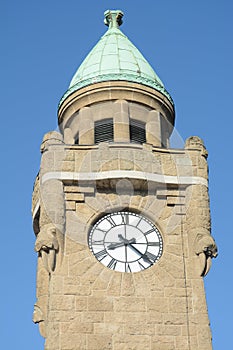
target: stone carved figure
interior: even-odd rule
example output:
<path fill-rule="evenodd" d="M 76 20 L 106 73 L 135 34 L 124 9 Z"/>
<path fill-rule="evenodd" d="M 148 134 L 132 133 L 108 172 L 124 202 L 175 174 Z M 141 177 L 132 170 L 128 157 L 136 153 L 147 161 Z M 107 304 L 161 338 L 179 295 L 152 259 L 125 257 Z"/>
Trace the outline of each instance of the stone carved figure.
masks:
<path fill-rule="evenodd" d="M 46 133 L 43 138 L 40 149 L 41 153 L 43 153 L 49 149 L 47 148 L 51 145 L 59 145 L 64 143 L 63 141 L 63 137 L 59 132 L 55 131 L 51 131 L 51 132 Z"/>
<path fill-rule="evenodd" d="M 195 240 L 195 252 L 199 259 L 200 267 L 200 275 L 203 276 L 207 275 L 210 269 L 211 265 L 211 259 L 217 257 L 217 247 L 215 242 L 212 236 L 207 232 L 203 231 L 202 233 L 198 233 Z"/>
<path fill-rule="evenodd" d="M 209 157 L 208 156 L 208 152 L 205 146 L 203 141 L 200 137 L 196 136 L 192 136 L 188 138 L 185 143 L 185 149 L 197 149 L 201 151 L 201 155 L 205 158 Z"/>
<path fill-rule="evenodd" d="M 38 323 L 40 332 L 43 337 L 46 337 L 47 329 L 49 294 L 50 283 L 53 273 L 62 263 L 64 244 L 65 222 L 65 206 L 63 185 L 62 181 L 55 179 L 50 179 L 47 181 L 43 181 L 44 174 L 51 170 L 51 159 L 55 159 L 55 152 L 59 147 L 61 157 L 57 162 L 63 161 L 63 136 L 55 131 L 45 134 L 41 146 L 41 151 L 42 155 L 40 171 L 36 179 L 33 191 L 32 209 L 33 219 L 33 226 L 36 237 L 35 250 L 38 254 L 37 271 L 37 284 L 36 295 L 37 299 L 34 306 L 33 319 L 33 323 Z M 55 162 L 52 170 L 56 170 L 56 164 Z"/>
<path fill-rule="evenodd" d="M 50 273 L 51 273 L 55 270 L 56 260 L 56 255 L 58 251 L 59 247 L 58 241 L 56 235 L 56 229 L 52 224 L 48 224 L 48 225 L 43 226 L 39 233 L 38 233 L 35 245 L 35 250 L 42 259 L 45 269 Z"/>

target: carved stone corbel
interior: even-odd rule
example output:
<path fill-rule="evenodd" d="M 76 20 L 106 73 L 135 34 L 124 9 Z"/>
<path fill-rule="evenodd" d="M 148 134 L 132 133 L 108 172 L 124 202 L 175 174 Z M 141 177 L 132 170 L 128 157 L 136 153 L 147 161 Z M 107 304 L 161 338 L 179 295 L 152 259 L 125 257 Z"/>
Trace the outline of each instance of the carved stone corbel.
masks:
<path fill-rule="evenodd" d="M 212 236 L 211 236 L 207 230 L 202 230 L 196 236 L 194 244 L 195 246 L 195 252 L 199 259 L 200 272 L 200 276 L 206 276 L 210 269 L 211 268 L 212 258 L 216 258 L 218 253 L 217 252 L 217 247 L 215 242 Z"/>
<path fill-rule="evenodd" d="M 45 319 L 44 314 L 42 310 L 38 304 L 39 303 L 35 303 L 34 306 L 33 317 L 33 321 L 36 325 L 38 322 L 40 334 L 45 338 L 46 338 L 46 330 Z"/>
<path fill-rule="evenodd" d="M 48 224 L 43 226 L 37 236 L 37 237 L 35 245 L 35 250 L 42 259 L 42 261 L 46 270 L 47 270 L 49 274 L 53 272 L 55 270 L 56 262 L 56 254 L 58 253 L 59 247 L 58 241 L 56 235 L 56 226 L 55 228 L 53 224 Z"/>

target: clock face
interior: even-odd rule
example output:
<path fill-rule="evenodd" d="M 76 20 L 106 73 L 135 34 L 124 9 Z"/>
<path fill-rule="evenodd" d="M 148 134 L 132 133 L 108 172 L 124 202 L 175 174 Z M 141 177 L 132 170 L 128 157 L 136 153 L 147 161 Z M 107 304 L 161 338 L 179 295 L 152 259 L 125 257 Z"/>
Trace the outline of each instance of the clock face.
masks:
<path fill-rule="evenodd" d="M 123 211 L 109 214 L 100 219 L 93 227 L 89 235 L 89 246 L 96 259 L 110 269 L 128 273 L 141 271 L 150 267 L 158 261 L 162 254 L 163 246 L 162 238 L 158 230 L 151 221 L 141 215 L 131 212 Z"/>

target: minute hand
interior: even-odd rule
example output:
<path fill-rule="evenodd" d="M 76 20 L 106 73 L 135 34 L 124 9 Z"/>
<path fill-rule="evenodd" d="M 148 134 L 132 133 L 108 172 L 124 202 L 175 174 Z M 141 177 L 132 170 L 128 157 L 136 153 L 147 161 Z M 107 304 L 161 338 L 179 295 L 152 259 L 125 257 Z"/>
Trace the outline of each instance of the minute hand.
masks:
<path fill-rule="evenodd" d="M 131 244 L 130 243 L 128 244 L 130 247 L 131 248 L 140 255 L 141 255 L 141 256 L 143 259 L 145 261 L 151 264 L 152 264 L 152 263 L 148 257 L 136 248 Z"/>

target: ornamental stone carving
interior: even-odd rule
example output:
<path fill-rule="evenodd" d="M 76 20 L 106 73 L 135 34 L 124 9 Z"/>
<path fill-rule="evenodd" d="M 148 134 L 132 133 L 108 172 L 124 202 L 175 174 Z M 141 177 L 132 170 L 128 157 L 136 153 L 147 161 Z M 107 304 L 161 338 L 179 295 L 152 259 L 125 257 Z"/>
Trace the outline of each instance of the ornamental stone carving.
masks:
<path fill-rule="evenodd" d="M 200 275 L 203 276 L 207 275 L 210 269 L 211 265 L 211 259 L 217 257 L 217 247 L 215 242 L 213 238 L 209 233 L 207 230 L 202 230 L 202 232 L 198 233 L 195 240 L 195 252 L 199 259 L 200 271 Z"/>
<path fill-rule="evenodd" d="M 49 131 L 51 132 L 46 133 L 43 138 L 40 149 L 41 153 L 45 152 L 51 144 L 52 145 L 63 144 L 63 136 L 59 132 L 53 131 Z"/>
<path fill-rule="evenodd" d="M 38 304 L 36 302 L 34 306 L 33 317 L 33 321 L 36 325 L 37 322 L 39 325 L 40 334 L 44 337 L 46 337 L 46 333 L 45 320 L 44 314 L 42 310 Z"/>
<path fill-rule="evenodd" d="M 209 157 L 208 156 L 208 152 L 205 146 L 203 141 L 200 137 L 196 136 L 192 136 L 188 138 L 185 143 L 185 149 L 192 150 L 192 149 L 196 149 L 200 151 L 201 151 L 201 155 L 205 158 Z"/>
<path fill-rule="evenodd" d="M 38 233 L 35 245 L 35 250 L 42 259 L 42 261 L 46 270 L 50 273 L 51 273 L 55 270 L 56 260 L 56 255 L 58 251 L 59 247 L 58 241 L 56 235 L 56 229 L 53 224 L 50 224 L 43 226 L 39 233 Z"/>
<path fill-rule="evenodd" d="M 58 180 L 51 180 L 44 182 L 42 180 L 43 174 L 53 162 L 55 151 L 62 149 L 62 135 L 57 132 L 49 132 L 44 136 L 41 148 L 42 157 L 40 171 L 36 179 L 34 187 L 32 206 L 33 222 L 33 227 L 36 237 L 35 250 L 38 254 L 37 273 L 37 277 L 36 302 L 34 306 L 33 318 L 33 322 L 39 325 L 40 334 L 46 338 L 48 331 L 48 310 L 50 294 L 49 293 L 53 273 L 61 267 L 64 247 L 65 219 L 65 206 L 63 186 L 62 182 Z M 56 202 L 56 207 L 53 206 Z"/>

